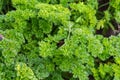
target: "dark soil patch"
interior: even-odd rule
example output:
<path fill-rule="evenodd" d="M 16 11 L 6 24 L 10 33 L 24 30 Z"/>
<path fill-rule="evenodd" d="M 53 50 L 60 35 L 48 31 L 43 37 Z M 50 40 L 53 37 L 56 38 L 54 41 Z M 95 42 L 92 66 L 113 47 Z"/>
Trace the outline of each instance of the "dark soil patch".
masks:
<path fill-rule="evenodd" d="M 104 11 L 108 9 L 109 5 L 109 0 L 98 0 L 99 6 L 98 4 L 99 9 L 97 10 L 101 11 Z"/>
<path fill-rule="evenodd" d="M 88 78 L 89 76 L 89 80 L 95 80 L 93 76 L 94 75 L 89 75 Z"/>
<path fill-rule="evenodd" d="M 109 27 L 107 28 L 109 29 L 103 30 L 105 29 L 96 30 L 96 34 L 99 34 L 104 36 L 105 37 L 110 37 L 111 35 L 116 36 L 120 33 L 120 25 L 118 24 L 114 21 L 112 23 L 113 27 L 114 25 L 114 30 Z"/>
<path fill-rule="evenodd" d="M 64 39 L 60 40 L 57 44 L 58 49 L 60 47 L 64 44 Z"/>

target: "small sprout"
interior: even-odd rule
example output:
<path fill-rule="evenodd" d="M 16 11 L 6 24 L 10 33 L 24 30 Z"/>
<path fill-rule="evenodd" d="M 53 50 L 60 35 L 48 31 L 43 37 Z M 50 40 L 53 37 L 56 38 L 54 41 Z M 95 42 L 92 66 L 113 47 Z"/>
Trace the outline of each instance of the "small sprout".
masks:
<path fill-rule="evenodd" d="M 1 42 L 4 38 L 3 35 L 0 34 L 0 40 Z"/>

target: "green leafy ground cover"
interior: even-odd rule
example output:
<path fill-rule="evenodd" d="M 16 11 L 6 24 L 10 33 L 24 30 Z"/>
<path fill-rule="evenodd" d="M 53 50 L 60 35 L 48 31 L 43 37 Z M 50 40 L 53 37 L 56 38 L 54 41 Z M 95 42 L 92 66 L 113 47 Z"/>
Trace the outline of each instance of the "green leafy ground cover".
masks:
<path fill-rule="evenodd" d="M 120 0 L 105 0 L 107 1 L 101 0 L 0 0 L 0 80 L 120 80 L 120 36 L 119 32 L 120 26 L 119 27 L 120 19 Z"/>

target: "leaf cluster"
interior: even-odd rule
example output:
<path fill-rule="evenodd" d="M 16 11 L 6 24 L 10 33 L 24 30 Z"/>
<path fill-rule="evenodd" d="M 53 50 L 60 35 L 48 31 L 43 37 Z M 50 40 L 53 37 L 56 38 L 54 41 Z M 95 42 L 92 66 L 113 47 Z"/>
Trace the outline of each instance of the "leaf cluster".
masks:
<path fill-rule="evenodd" d="M 120 33 L 116 36 L 105 37 L 101 35 L 96 35 L 95 33 L 96 29 L 106 29 L 108 25 L 112 28 L 115 26 L 111 22 L 114 18 L 118 25 L 120 21 L 119 16 L 120 9 L 119 8 L 120 0 L 113 0 L 109 1 L 109 8 L 103 12 L 104 16 L 98 15 L 99 9 L 99 4 L 97 0 L 10 0 L 10 2 L 6 3 L 2 0 L 0 0 L 0 33 L 4 38 L 0 42 L 0 80 L 66 80 L 88 80 L 92 78 L 94 80 L 120 80 L 120 73 L 119 69 L 120 63 Z M 4 5 L 10 5 L 10 10 L 9 8 L 4 11 Z"/>

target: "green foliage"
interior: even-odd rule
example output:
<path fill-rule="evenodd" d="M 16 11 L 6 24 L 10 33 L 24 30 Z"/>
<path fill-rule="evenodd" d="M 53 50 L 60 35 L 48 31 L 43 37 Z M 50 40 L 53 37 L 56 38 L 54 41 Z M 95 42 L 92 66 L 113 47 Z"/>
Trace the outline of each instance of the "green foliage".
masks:
<path fill-rule="evenodd" d="M 105 80 L 107 80 L 112 79 L 114 72 L 113 74 L 112 64 L 108 63 L 109 64 L 100 64 L 98 68 L 97 69 L 93 68 L 92 71 L 95 78 L 95 80 L 102 80 L 100 79 Z"/>
<path fill-rule="evenodd" d="M 116 20 L 116 21 L 120 23 L 120 17 L 119 12 L 120 14 L 120 7 L 119 9 L 120 4 L 120 0 L 111 0 L 110 6 L 113 8 L 114 8 L 114 13 L 113 14 Z"/>
<path fill-rule="evenodd" d="M 65 8 L 60 5 L 49 5 L 51 4 L 47 5 L 49 4 L 39 3 L 41 4 L 37 4 L 35 7 L 37 8 L 35 9 L 39 9 L 38 16 L 40 18 L 47 20 L 49 22 L 53 22 L 59 24 L 59 23 L 66 24 L 66 21 L 69 20 L 70 15 L 70 11 L 66 8 Z"/>
<path fill-rule="evenodd" d="M 28 67 L 27 66 L 26 64 L 21 62 L 22 63 L 17 63 L 15 68 L 17 72 L 17 75 L 16 80 L 37 80 L 37 79 L 34 74 L 32 70 Z"/>
<path fill-rule="evenodd" d="M 120 21 L 119 16 L 120 8 L 119 10 L 120 0 L 111 0 L 109 3 L 109 8 L 101 14 L 105 16 L 96 16 L 98 9 L 98 4 L 97 0 L 0 0 L 0 35 L 4 36 L 0 43 L 0 80 L 67 80 L 90 80 L 92 75 L 94 80 L 120 80 L 120 67 L 119 69 L 120 63 L 120 33 L 116 36 L 105 37 L 101 35 L 96 35 L 95 32 L 96 29 L 106 29 L 110 27 L 114 30 L 114 26 L 110 21 L 115 19 L 119 24 Z M 101 17 L 100 19 L 97 17 Z"/>
<path fill-rule="evenodd" d="M 3 2 L 3 0 L 0 0 L 0 11 L 1 13 Z"/>
<path fill-rule="evenodd" d="M 91 6 L 87 5 L 86 5 L 82 2 L 77 4 L 75 3 L 70 4 L 71 9 L 72 7 L 72 12 L 73 16 L 72 14 L 74 21 L 75 19 L 75 22 L 80 24 L 81 25 L 88 27 L 88 26 L 93 28 L 94 27 L 95 27 L 97 21 L 96 16 L 95 17 L 96 12 Z"/>

